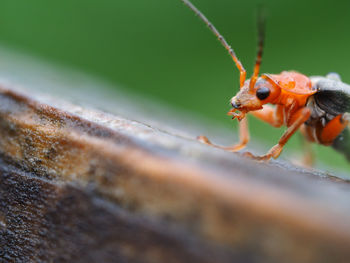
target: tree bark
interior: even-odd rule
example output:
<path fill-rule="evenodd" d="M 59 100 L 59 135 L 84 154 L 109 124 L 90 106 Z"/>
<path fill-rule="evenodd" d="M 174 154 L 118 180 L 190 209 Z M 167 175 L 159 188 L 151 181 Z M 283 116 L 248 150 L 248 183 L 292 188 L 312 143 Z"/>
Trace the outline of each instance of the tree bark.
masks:
<path fill-rule="evenodd" d="M 3 262 L 348 262 L 350 258 L 350 186 L 347 181 L 316 171 L 310 171 L 276 162 L 260 163 L 242 157 L 238 154 L 230 153 L 202 145 L 194 140 L 169 132 L 166 125 L 154 126 L 155 120 L 144 120 L 145 124 L 94 109 L 79 106 L 40 95 L 27 86 L 20 90 L 7 83 L 2 83 L 0 90 L 0 257 Z"/>

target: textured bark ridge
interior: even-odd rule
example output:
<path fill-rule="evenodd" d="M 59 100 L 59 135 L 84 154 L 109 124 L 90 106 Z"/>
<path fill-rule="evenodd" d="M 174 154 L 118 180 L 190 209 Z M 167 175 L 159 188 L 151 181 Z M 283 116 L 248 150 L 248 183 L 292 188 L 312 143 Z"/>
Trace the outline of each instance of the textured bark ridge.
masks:
<path fill-rule="evenodd" d="M 28 89 L 19 90 L 3 82 L 0 88 L 0 258 L 5 262 L 350 262 L 350 186 L 348 182 L 316 171 L 309 171 L 276 162 L 258 163 L 235 154 L 204 146 L 193 140 L 168 132 L 166 126 L 156 127 L 114 115 L 43 97 Z"/>

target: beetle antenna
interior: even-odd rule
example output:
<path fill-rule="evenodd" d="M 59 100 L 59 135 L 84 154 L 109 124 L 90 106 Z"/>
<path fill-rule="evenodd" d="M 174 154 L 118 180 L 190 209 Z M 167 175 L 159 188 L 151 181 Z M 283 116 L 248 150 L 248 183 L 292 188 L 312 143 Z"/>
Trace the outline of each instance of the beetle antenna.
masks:
<path fill-rule="evenodd" d="M 229 53 L 230 54 L 238 69 L 240 73 L 240 88 L 243 87 L 246 77 L 246 71 L 243 66 L 239 59 L 237 57 L 234 51 L 224 38 L 218 31 L 214 26 L 189 0 L 182 0 L 182 2 L 192 10 L 209 28 L 216 36 L 221 43 Z"/>
<path fill-rule="evenodd" d="M 252 90 L 254 87 L 257 80 L 259 76 L 261 62 L 264 48 L 265 35 L 265 31 L 266 17 L 262 5 L 259 5 L 257 11 L 257 18 L 258 38 L 258 50 L 255 63 L 253 76 L 251 77 L 249 85 L 249 89 Z"/>
<path fill-rule="evenodd" d="M 258 48 L 255 66 L 254 67 L 254 72 L 252 77 L 251 78 L 249 86 L 250 90 L 252 90 L 253 89 L 258 78 L 259 73 L 262 60 L 263 51 L 265 36 L 265 31 L 266 17 L 262 5 L 260 5 L 257 10 L 257 19 L 258 39 Z"/>

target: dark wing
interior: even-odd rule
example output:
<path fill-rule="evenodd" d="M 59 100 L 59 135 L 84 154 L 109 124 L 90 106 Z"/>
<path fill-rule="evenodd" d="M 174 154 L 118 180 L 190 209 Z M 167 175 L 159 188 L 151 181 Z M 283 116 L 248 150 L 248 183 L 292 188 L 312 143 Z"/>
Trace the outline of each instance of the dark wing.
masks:
<path fill-rule="evenodd" d="M 311 77 L 313 84 L 317 91 L 314 95 L 315 102 L 317 103 L 318 107 L 327 113 L 334 116 L 345 113 L 350 112 L 350 85 L 343 83 L 340 79 L 325 77 Z M 341 153 L 350 161 L 350 129 L 348 125 L 344 130 L 333 142 L 332 147 L 336 150 Z M 349 114 L 343 116 L 348 118 Z"/>
<path fill-rule="evenodd" d="M 350 85 L 344 83 L 339 80 L 332 79 L 323 77 L 319 77 L 316 81 L 313 79 L 314 87 L 318 90 L 314 95 L 315 101 L 320 108 L 326 112 L 330 114 L 335 116 L 346 112 L 350 112 Z"/>

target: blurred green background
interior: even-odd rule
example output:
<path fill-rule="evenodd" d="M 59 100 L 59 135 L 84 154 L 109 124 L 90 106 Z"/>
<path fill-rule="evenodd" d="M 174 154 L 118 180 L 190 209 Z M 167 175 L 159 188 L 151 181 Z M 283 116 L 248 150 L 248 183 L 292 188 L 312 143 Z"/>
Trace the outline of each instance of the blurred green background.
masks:
<path fill-rule="evenodd" d="M 0 44 L 14 48 L 44 59 L 81 70 L 92 75 L 96 75 L 123 87 L 128 91 L 160 100 L 172 106 L 201 114 L 231 129 L 235 124 L 225 114 L 230 108 L 228 101 L 238 90 L 239 73 L 224 49 L 198 18 L 179 0 L 62 0 L 58 1 L 38 0 L 24 1 L 2 0 L 0 7 Z M 208 17 L 234 48 L 238 56 L 248 71 L 248 75 L 252 72 L 256 51 L 256 36 L 255 15 L 258 4 L 263 3 L 268 14 L 265 50 L 261 72 L 278 73 L 284 70 L 296 70 L 308 75 L 324 75 L 331 71 L 339 73 L 345 82 L 350 83 L 350 1 L 287 1 L 273 0 L 269 1 L 201 0 L 192 1 Z M 283 130 L 270 127 L 258 121 L 252 120 L 252 134 L 271 144 L 275 143 Z M 348 169 L 349 165 L 345 162 L 343 157 L 326 147 L 316 146 L 319 155 L 318 160 Z M 300 143 L 297 135 L 287 147 L 294 150 Z"/>

